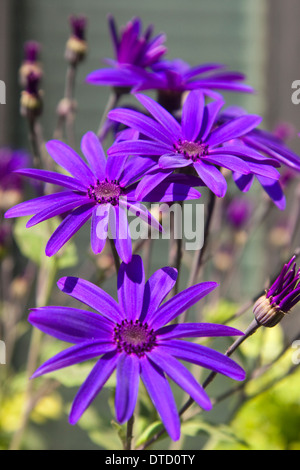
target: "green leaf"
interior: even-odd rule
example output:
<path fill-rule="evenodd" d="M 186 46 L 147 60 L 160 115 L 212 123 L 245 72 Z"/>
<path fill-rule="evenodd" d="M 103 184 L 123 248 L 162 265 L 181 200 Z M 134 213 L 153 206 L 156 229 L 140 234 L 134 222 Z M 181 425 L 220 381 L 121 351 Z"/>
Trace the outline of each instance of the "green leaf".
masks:
<path fill-rule="evenodd" d="M 30 259 L 38 265 L 41 265 L 45 263 L 57 263 L 57 267 L 60 269 L 71 267 L 77 264 L 78 261 L 75 243 L 70 241 L 60 250 L 58 254 L 53 257 L 48 258 L 45 253 L 45 248 L 48 240 L 60 222 L 58 218 L 50 219 L 30 228 L 26 228 L 26 224 L 30 217 L 20 217 L 16 222 L 14 226 L 14 238 L 22 254 L 26 257 Z"/>
<path fill-rule="evenodd" d="M 156 422 L 150 424 L 143 432 L 136 442 L 136 446 L 138 447 L 146 442 L 153 437 L 159 432 L 164 429 L 164 427 L 161 421 L 154 421 Z M 162 438 L 166 437 L 163 434 Z"/>

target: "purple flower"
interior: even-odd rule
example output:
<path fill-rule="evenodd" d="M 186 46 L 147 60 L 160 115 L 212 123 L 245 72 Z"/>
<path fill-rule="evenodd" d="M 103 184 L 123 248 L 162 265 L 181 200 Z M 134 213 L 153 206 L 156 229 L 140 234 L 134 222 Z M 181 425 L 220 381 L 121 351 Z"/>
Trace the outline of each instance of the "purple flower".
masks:
<path fill-rule="evenodd" d="M 199 89 L 219 89 L 233 91 L 248 92 L 254 92 L 251 87 L 240 82 L 246 78 L 243 73 L 227 71 L 225 64 L 211 63 L 202 64 L 192 67 L 187 63 L 179 58 L 173 60 L 163 60 L 153 65 L 153 72 L 148 74 L 143 81 L 137 88 L 140 92 L 142 90 L 153 89 L 162 90 L 168 93 L 172 92 L 181 93 L 192 90 Z"/>
<path fill-rule="evenodd" d="M 249 219 L 252 212 L 252 205 L 250 201 L 246 199 L 241 199 L 240 197 L 236 197 L 231 200 L 227 208 L 226 212 L 227 218 L 234 228 L 239 229 L 244 226 Z"/>
<path fill-rule="evenodd" d="M 115 407 L 117 420 L 121 423 L 128 421 L 133 414 L 138 395 L 139 378 L 140 376 L 171 438 L 176 441 L 180 436 L 180 423 L 175 401 L 165 374 L 175 382 L 205 410 L 211 409 L 211 402 L 205 391 L 178 359 L 202 366 L 237 380 L 243 380 L 245 376 L 243 369 L 228 357 L 207 347 L 187 341 L 178 338 L 225 336 L 241 335 L 238 330 L 222 325 L 199 323 L 167 324 L 216 288 L 217 284 L 213 282 L 206 282 L 195 285 L 178 294 L 166 302 L 160 305 L 173 287 L 177 278 L 177 269 L 167 267 L 157 270 L 145 284 L 142 259 L 135 254 L 129 264 L 122 263 L 118 276 L 118 303 L 100 288 L 85 280 L 73 277 L 62 278 L 58 282 L 58 287 L 64 292 L 94 309 L 96 313 L 75 308 L 51 306 L 33 309 L 29 317 L 30 323 L 44 332 L 60 340 L 75 344 L 47 361 L 34 373 L 35 377 L 94 358 L 100 358 L 79 390 L 74 400 L 70 414 L 70 423 L 75 424 L 100 391 L 116 368 L 116 379 Z"/>
<path fill-rule="evenodd" d="M 289 262 L 285 264 L 280 274 L 263 296 L 258 299 L 255 304 L 254 309 L 255 318 L 259 324 L 269 327 L 275 326 L 300 300 L 300 286 L 299 282 L 300 278 L 300 269 L 296 270 L 296 261 L 295 263 L 296 256 L 293 256 Z"/>
<path fill-rule="evenodd" d="M 108 59 L 105 62 L 109 64 L 111 68 L 97 70 L 89 74 L 87 78 L 88 82 L 95 85 L 104 85 L 123 88 L 130 88 L 137 85 L 143 79 L 146 69 L 156 63 L 167 50 L 163 43 L 165 40 L 165 34 L 160 34 L 151 39 L 154 26 L 150 25 L 143 34 L 142 31 L 142 21 L 138 18 L 133 18 L 122 30 L 121 35 L 118 34 L 114 19 L 110 14 L 108 20 L 116 58 L 116 60 Z"/>
<path fill-rule="evenodd" d="M 161 229 L 160 225 L 147 209 L 135 199 L 135 193 L 136 183 L 141 177 L 153 164 L 152 159 L 136 158 L 106 158 L 101 145 L 95 133 L 89 132 L 82 137 L 81 148 L 90 166 L 90 168 L 79 155 L 63 142 L 53 140 L 46 144 L 47 150 L 56 163 L 69 172 L 73 177 L 51 171 L 32 169 L 24 169 L 17 172 L 28 177 L 64 187 L 64 191 L 44 196 L 19 204 L 6 212 L 5 218 L 34 215 L 27 223 L 27 228 L 61 214 L 67 214 L 50 238 L 46 246 L 46 256 L 53 256 L 91 217 L 91 245 L 94 253 L 100 253 L 104 246 L 108 233 L 108 224 L 110 226 L 117 251 L 121 259 L 126 262 L 131 259 L 132 249 L 128 223 L 126 215 L 127 210 L 157 229 Z M 189 181 L 179 176 L 165 181 L 153 189 L 144 200 L 152 202 L 168 202 L 199 198 L 201 194 L 183 182 Z"/>
<path fill-rule="evenodd" d="M 158 178 L 163 179 L 175 169 L 192 166 L 205 185 L 219 197 L 224 197 L 227 187 L 226 181 L 218 167 L 223 167 L 243 175 L 258 174 L 276 181 L 280 175 L 273 165 L 279 167 L 279 163 L 261 155 L 256 151 L 244 145 L 231 144 L 232 140 L 249 132 L 260 123 L 261 117 L 254 115 L 243 115 L 215 129 L 216 119 L 224 103 L 223 99 L 216 99 L 205 105 L 205 95 L 200 91 L 191 91 L 188 96 L 183 106 L 181 124 L 161 106 L 149 97 L 139 94 L 135 96 L 152 116 L 148 117 L 141 113 L 122 108 L 113 110 L 108 114 L 109 119 L 121 122 L 147 136 L 148 140 L 139 139 L 134 141 L 117 143 L 108 150 L 108 155 L 119 156 L 128 153 L 132 155 L 157 156 L 160 172 L 154 175 L 145 176 L 138 189 L 138 197 L 145 194 L 152 184 L 157 184 Z"/>

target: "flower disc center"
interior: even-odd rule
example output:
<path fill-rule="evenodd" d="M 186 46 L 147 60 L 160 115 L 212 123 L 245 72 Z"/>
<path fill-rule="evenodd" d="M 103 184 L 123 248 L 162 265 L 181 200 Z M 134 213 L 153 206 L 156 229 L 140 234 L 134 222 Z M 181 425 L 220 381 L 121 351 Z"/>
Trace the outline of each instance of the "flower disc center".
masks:
<path fill-rule="evenodd" d="M 118 181 L 108 181 L 106 180 L 101 182 L 98 180 L 96 185 L 91 185 L 88 189 L 88 196 L 92 199 L 99 203 L 108 203 L 117 204 L 121 193 L 121 188 L 117 182 Z"/>
<path fill-rule="evenodd" d="M 132 321 L 124 320 L 121 324 L 117 324 L 114 330 L 114 339 L 120 352 L 121 350 L 129 354 L 135 354 L 139 357 L 143 356 L 146 351 L 150 351 L 155 345 L 156 337 L 153 331 L 149 329 L 148 325 L 146 323 L 144 324 L 138 320 L 134 322 Z"/>
<path fill-rule="evenodd" d="M 177 143 L 173 145 L 176 152 L 181 154 L 188 158 L 192 159 L 194 161 L 198 160 L 201 157 L 205 156 L 207 152 L 208 146 L 204 144 L 200 141 L 194 142 L 179 139 Z"/>

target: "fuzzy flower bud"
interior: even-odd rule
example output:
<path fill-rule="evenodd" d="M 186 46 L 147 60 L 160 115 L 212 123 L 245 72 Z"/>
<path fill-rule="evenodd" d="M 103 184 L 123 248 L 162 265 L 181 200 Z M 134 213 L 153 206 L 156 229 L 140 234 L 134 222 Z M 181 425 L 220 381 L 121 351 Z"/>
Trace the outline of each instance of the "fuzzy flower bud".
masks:
<path fill-rule="evenodd" d="M 39 56 L 41 48 L 39 43 L 35 41 L 27 41 L 24 45 L 24 59 L 21 66 L 19 71 L 20 83 L 22 88 L 26 88 L 27 84 L 28 78 L 32 73 L 40 78 L 42 77 L 43 73 L 42 67 L 39 61 Z"/>
<path fill-rule="evenodd" d="M 87 51 L 87 43 L 85 39 L 85 35 L 87 20 L 84 16 L 80 16 L 76 17 L 71 15 L 70 22 L 72 33 L 70 37 L 67 42 L 66 46 L 65 57 L 68 62 L 73 65 L 77 64 L 85 58 Z"/>
<path fill-rule="evenodd" d="M 26 89 L 22 91 L 20 103 L 21 111 L 21 115 L 25 117 L 30 117 L 34 118 L 40 115 L 42 111 L 42 94 L 39 88 L 40 80 L 40 76 L 32 72 L 27 78 L 27 82 Z"/>
<path fill-rule="evenodd" d="M 289 262 L 290 263 L 285 264 L 280 274 L 265 294 L 258 299 L 255 304 L 253 310 L 256 320 L 259 324 L 268 327 L 272 327 L 279 323 L 282 319 L 300 300 L 300 286 L 299 282 L 300 276 L 300 269 L 296 270 L 295 256 L 293 256 Z"/>

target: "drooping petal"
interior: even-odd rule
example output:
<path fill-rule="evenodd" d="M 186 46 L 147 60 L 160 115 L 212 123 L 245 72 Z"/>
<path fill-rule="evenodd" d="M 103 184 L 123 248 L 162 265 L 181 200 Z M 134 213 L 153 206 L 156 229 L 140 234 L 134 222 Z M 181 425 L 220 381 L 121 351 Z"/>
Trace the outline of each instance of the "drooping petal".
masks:
<path fill-rule="evenodd" d="M 251 187 L 254 180 L 254 175 L 250 174 L 251 175 L 241 175 L 241 174 L 237 172 L 233 172 L 233 179 L 238 188 L 243 192 L 245 192 L 249 191 Z"/>
<path fill-rule="evenodd" d="M 280 210 L 284 210 L 286 206 L 286 199 L 281 186 L 279 182 L 272 179 L 267 178 L 263 176 L 257 175 L 257 178 L 266 192 Z"/>
<path fill-rule="evenodd" d="M 73 149 L 63 142 L 55 140 L 53 140 L 46 143 L 47 150 L 55 162 L 62 167 L 67 170 L 70 174 L 83 183 L 88 186 L 94 182 L 95 177 L 90 169 L 84 161 Z"/>
<path fill-rule="evenodd" d="M 53 357 L 48 360 L 38 368 L 31 378 L 35 378 L 48 373 L 76 364 L 80 363 L 85 361 L 102 355 L 103 354 L 116 349 L 115 343 L 106 340 L 98 339 L 91 341 L 81 342 L 59 353 Z"/>
<path fill-rule="evenodd" d="M 206 161 L 207 161 L 218 166 L 220 166 L 228 169 L 232 171 L 237 171 L 242 174 L 249 174 L 251 170 L 250 169 L 249 165 L 245 161 L 238 157 L 231 155 L 228 151 L 228 154 L 220 154 L 222 155 L 216 154 L 213 155 L 209 154 L 206 158 L 205 156 Z"/>
<path fill-rule="evenodd" d="M 99 393 L 107 381 L 114 371 L 116 367 L 119 355 L 116 351 L 112 351 L 105 354 L 100 358 L 80 388 L 73 402 L 69 419 L 70 424 L 76 424 L 82 415 Z"/>
<path fill-rule="evenodd" d="M 142 310 L 144 292 L 145 282 L 145 278 L 143 264 L 141 257 L 137 255 L 133 255 L 131 260 L 128 264 L 122 263 L 119 270 L 118 279 L 118 295 L 119 303 L 123 310 L 127 320 L 135 320 L 139 318 Z"/>
<path fill-rule="evenodd" d="M 81 149 L 83 153 L 88 161 L 93 171 L 93 172 L 97 179 L 101 180 L 105 179 L 106 158 L 101 144 L 100 143 L 98 138 L 93 132 L 89 131 L 82 137 L 81 144 Z"/>
<path fill-rule="evenodd" d="M 173 357 L 169 354 L 164 353 L 166 352 L 161 353 L 158 348 L 148 353 L 148 357 L 171 378 L 178 385 L 187 393 L 188 393 L 195 402 L 199 404 L 199 406 L 206 410 L 210 410 L 212 406 L 211 402 L 208 396 L 204 390 L 201 386 L 195 379 L 189 370 Z"/>
<path fill-rule="evenodd" d="M 178 273 L 176 269 L 171 267 L 164 267 L 154 272 L 145 284 L 143 304 L 140 320 L 146 322 L 150 322 L 153 316 L 160 305 L 165 298 L 173 288 L 175 284 L 177 279 Z"/>
<path fill-rule="evenodd" d="M 159 347 L 162 352 L 165 352 L 185 361 L 193 363 L 209 369 L 227 376 L 236 380 L 244 380 L 245 376 L 244 370 L 234 361 L 230 358 L 212 349 L 202 345 L 180 340 L 169 340 L 168 342 L 159 344 Z"/>
<path fill-rule="evenodd" d="M 220 197 L 224 197 L 227 189 L 227 184 L 225 179 L 221 172 L 216 168 L 213 165 L 205 163 L 203 160 L 198 162 L 194 163 L 194 167 L 197 172 L 199 176 L 206 185 L 216 196 Z"/>
<path fill-rule="evenodd" d="M 75 277 L 63 277 L 56 283 L 59 289 L 74 298 L 80 301 L 94 309 L 100 313 L 109 320 L 115 323 L 121 322 L 124 317 L 122 310 L 116 301 L 101 288 L 88 281 Z"/>
<path fill-rule="evenodd" d="M 156 334 L 160 336 L 160 340 L 168 340 L 173 338 L 190 337 L 208 337 L 231 336 L 242 335 L 242 332 L 234 328 L 222 325 L 206 323 L 187 323 L 183 324 L 170 325 L 163 327 L 156 331 Z"/>
<path fill-rule="evenodd" d="M 115 400 L 115 407 L 117 420 L 122 424 L 130 419 L 134 411 L 138 394 L 139 376 L 140 366 L 138 357 L 135 355 L 129 355 L 125 353 L 122 353 L 119 358 L 117 366 L 117 378 Z"/>
<path fill-rule="evenodd" d="M 31 309 L 28 321 L 34 326 L 38 328 L 45 333 L 65 342 L 76 343 L 98 339 L 110 341 L 112 336 L 112 325 L 99 315 L 92 312 L 69 307 L 53 306 L 44 307 Z"/>
<path fill-rule="evenodd" d="M 164 304 L 157 310 L 150 323 L 152 328 L 157 329 L 171 321 L 183 312 L 188 309 L 197 302 L 204 297 L 218 286 L 218 284 L 214 282 L 204 282 L 199 284 L 192 286 L 179 293 L 173 297 Z"/>
<path fill-rule="evenodd" d="M 161 369 L 153 363 L 149 361 L 147 357 L 140 358 L 141 372 L 141 378 L 157 411 L 160 416 L 165 427 L 168 433 L 173 440 L 178 440 L 180 436 L 180 422 L 175 402 L 171 388 Z"/>
<path fill-rule="evenodd" d="M 51 256 L 58 252 L 63 245 L 87 222 L 91 216 L 94 209 L 94 204 L 86 204 L 76 209 L 67 216 L 60 224 L 50 238 L 46 246 L 46 250 L 45 251 L 47 256 Z"/>

